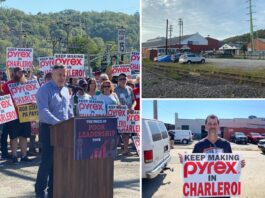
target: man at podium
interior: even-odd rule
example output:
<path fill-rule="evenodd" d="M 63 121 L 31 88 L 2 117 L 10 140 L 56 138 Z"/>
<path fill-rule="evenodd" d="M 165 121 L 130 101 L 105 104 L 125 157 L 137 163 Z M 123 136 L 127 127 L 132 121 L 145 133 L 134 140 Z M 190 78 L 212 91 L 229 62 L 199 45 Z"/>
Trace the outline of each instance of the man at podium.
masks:
<path fill-rule="evenodd" d="M 45 190 L 47 187 L 48 182 L 48 197 L 53 197 L 53 149 L 50 143 L 50 126 L 54 125 L 61 121 L 70 119 L 73 115 L 73 110 L 70 104 L 70 95 L 67 87 L 65 87 L 66 79 L 66 70 L 65 66 L 61 65 L 54 65 L 52 72 L 52 80 L 51 80 L 39 89 L 36 96 L 37 100 L 37 105 L 39 113 L 40 127 L 40 139 L 42 146 L 41 161 L 37 175 L 36 183 L 35 188 L 36 197 L 45 197 Z"/>

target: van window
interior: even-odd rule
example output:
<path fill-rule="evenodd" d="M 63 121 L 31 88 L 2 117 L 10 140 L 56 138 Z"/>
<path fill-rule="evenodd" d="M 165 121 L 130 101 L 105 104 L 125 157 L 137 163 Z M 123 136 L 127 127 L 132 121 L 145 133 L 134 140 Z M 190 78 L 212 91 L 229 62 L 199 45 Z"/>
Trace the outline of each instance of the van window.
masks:
<path fill-rule="evenodd" d="M 159 121 L 159 126 L 161 134 L 162 134 L 162 138 L 164 139 L 168 138 L 168 135 L 167 128 L 166 128 L 164 123 L 160 122 Z"/>
<path fill-rule="evenodd" d="M 157 141 L 162 139 L 159 127 L 157 122 L 153 121 L 148 121 L 148 123 L 150 130 L 152 134 L 152 137 L 153 141 Z"/>
<path fill-rule="evenodd" d="M 189 130 L 189 125 L 181 125 L 181 129 L 184 130 Z"/>

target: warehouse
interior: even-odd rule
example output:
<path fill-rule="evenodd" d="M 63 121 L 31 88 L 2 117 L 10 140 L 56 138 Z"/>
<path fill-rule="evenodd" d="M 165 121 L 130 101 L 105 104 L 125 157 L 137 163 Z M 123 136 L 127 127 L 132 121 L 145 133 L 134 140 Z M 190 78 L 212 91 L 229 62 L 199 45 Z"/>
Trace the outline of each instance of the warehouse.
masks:
<path fill-rule="evenodd" d="M 168 39 L 168 51 L 172 51 L 172 53 L 176 52 L 177 50 L 180 51 L 190 51 L 195 53 L 199 53 L 203 51 L 210 51 L 210 50 L 214 51 L 218 50 L 220 46 L 220 42 L 218 40 L 208 37 L 205 38 L 198 33 L 197 33 L 189 35 L 185 35 L 181 37 L 174 37 L 170 39 Z M 144 42 L 142 44 L 143 51 L 147 49 L 156 49 L 158 50 L 158 54 L 162 54 L 165 53 L 166 45 L 166 38 L 164 37 L 156 37 L 158 38 L 151 39 Z"/>
<path fill-rule="evenodd" d="M 226 139 L 230 138 L 231 134 L 224 134 L 227 133 L 232 133 L 239 130 L 246 133 L 247 134 L 250 132 L 257 132 L 263 134 L 265 133 L 265 119 L 263 118 L 256 118 L 255 116 L 251 116 L 248 118 L 243 118 L 225 119 L 219 118 L 221 132 L 220 130 L 219 135 L 222 137 L 227 137 Z M 175 127 L 176 129 L 187 130 L 191 130 L 195 137 L 204 137 L 207 133 L 205 130 L 205 119 L 181 119 L 178 117 L 178 113 L 175 113 Z"/>

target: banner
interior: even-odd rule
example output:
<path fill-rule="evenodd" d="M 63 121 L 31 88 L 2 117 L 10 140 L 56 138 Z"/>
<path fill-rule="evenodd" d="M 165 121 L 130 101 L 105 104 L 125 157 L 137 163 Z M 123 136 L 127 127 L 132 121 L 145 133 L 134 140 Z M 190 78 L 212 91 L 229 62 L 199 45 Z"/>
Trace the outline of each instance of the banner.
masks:
<path fill-rule="evenodd" d="M 137 151 L 139 157 L 140 155 L 140 136 L 132 136 L 133 141 Z"/>
<path fill-rule="evenodd" d="M 38 81 L 35 79 L 34 80 L 30 80 L 25 83 L 14 83 L 8 84 L 9 89 L 11 93 L 13 100 L 16 106 L 31 103 L 36 103 L 36 94 L 40 86 L 39 85 Z"/>
<path fill-rule="evenodd" d="M 184 197 L 204 197 L 237 196 L 241 196 L 241 182 L 239 181 L 240 177 L 241 170 L 240 155 L 236 154 L 185 154 L 183 160 L 184 160 L 183 167 L 183 178 L 184 182 L 183 187 L 183 193 Z"/>
<path fill-rule="evenodd" d="M 1 124 L 12 121 L 13 120 L 17 119 L 17 115 L 12 101 L 11 96 L 9 93 L 8 95 L 0 96 L 0 124 Z"/>
<path fill-rule="evenodd" d="M 55 61 L 53 56 L 49 57 L 40 57 L 38 58 L 39 62 L 40 70 L 44 72 L 44 76 L 45 75 L 48 73 L 52 72 L 52 69 L 55 64 Z"/>
<path fill-rule="evenodd" d="M 112 76 L 118 76 L 122 73 L 126 74 L 127 78 L 129 79 L 133 78 L 131 76 L 131 68 L 130 64 L 122 64 L 120 65 L 113 65 L 112 68 Z"/>
<path fill-rule="evenodd" d="M 84 54 L 56 54 L 54 55 L 55 59 L 55 64 L 60 63 L 66 66 L 67 66 L 67 77 L 72 78 L 80 78 L 85 77 L 84 62 Z"/>
<path fill-rule="evenodd" d="M 119 132 L 123 132 L 122 129 L 126 128 L 127 122 L 127 106 L 125 105 L 108 105 L 107 114 L 109 116 L 114 116 L 118 118 L 118 129 L 122 130 Z"/>
<path fill-rule="evenodd" d="M 79 98 L 78 103 L 79 116 L 83 117 L 92 116 L 105 116 L 106 114 L 106 109 L 105 105 L 103 101 L 89 100 L 80 99 Z"/>
<path fill-rule="evenodd" d="M 140 112 L 135 110 L 133 112 L 128 114 L 127 117 L 127 121 L 126 126 L 127 127 L 123 128 L 123 133 L 140 133 Z"/>
<path fill-rule="evenodd" d="M 35 104 L 26 104 L 28 105 L 24 105 L 18 106 L 18 111 L 19 119 L 20 123 L 28 122 L 37 121 L 39 120 L 38 113 L 37 105 Z"/>
<path fill-rule="evenodd" d="M 89 118 L 76 118 L 74 121 L 75 130 L 74 135 L 75 133 L 74 144 L 75 152 L 74 159 L 77 160 L 95 159 L 116 158 L 116 148 L 117 126 L 117 118 L 103 118 L 91 117 Z"/>
<path fill-rule="evenodd" d="M 125 54 L 126 50 L 125 45 L 125 29 L 118 29 L 118 53 L 121 54 Z"/>
<path fill-rule="evenodd" d="M 19 67 L 25 69 L 32 68 L 33 66 L 33 49 L 31 48 L 12 48 L 10 47 L 6 49 L 6 67 L 9 68 Z"/>
<path fill-rule="evenodd" d="M 135 71 L 139 72 L 140 70 L 140 53 L 138 52 L 132 52 L 130 58 L 130 65 L 131 71 Z"/>

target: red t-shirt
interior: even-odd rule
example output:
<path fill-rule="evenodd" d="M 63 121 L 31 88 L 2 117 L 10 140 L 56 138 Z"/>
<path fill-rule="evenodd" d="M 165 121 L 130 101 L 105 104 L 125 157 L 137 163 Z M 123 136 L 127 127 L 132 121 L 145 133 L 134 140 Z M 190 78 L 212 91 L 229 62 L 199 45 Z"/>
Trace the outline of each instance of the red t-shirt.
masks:
<path fill-rule="evenodd" d="M 133 91 L 135 98 L 136 102 L 136 106 L 135 106 L 134 110 L 140 110 L 140 88 L 134 88 Z"/>

